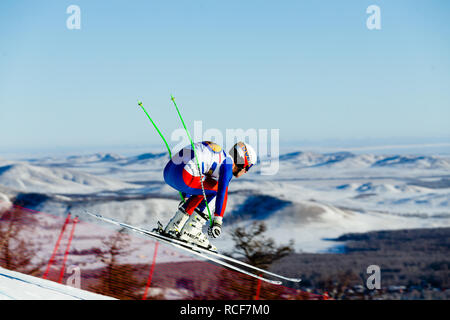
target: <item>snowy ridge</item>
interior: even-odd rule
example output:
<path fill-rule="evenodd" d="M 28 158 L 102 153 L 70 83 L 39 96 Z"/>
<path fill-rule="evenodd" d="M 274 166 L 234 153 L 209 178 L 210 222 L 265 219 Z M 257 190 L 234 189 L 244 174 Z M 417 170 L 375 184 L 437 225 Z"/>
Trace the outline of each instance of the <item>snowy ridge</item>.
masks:
<path fill-rule="evenodd" d="M 277 174 L 270 176 L 259 175 L 263 162 L 242 178 L 233 180 L 229 188 L 227 211 L 224 220 L 224 236 L 215 241 L 218 247 L 228 249 L 231 242 L 225 230 L 241 223 L 247 224 L 255 220 L 263 220 L 270 224 L 268 235 L 282 242 L 287 236 L 294 238 L 297 250 L 307 251 L 321 251 L 335 244 L 323 239 L 337 237 L 346 232 L 361 232 L 391 228 L 408 228 L 441 227 L 450 225 L 450 158 L 443 156 L 356 154 L 348 152 L 322 153 L 297 151 L 281 155 Z M 32 159 L 27 162 L 0 160 L 0 197 L 6 207 L 17 196 L 23 205 L 43 212 L 60 213 L 66 212 L 68 205 L 77 205 L 130 224 L 151 229 L 160 221 L 165 224 L 174 213 L 179 201 L 177 192 L 163 182 L 162 171 L 168 159 L 167 153 L 146 153 L 127 157 L 111 153 L 55 158 Z M 39 201 L 35 201 L 36 195 L 31 193 L 45 194 Z M 214 208 L 214 201 L 209 205 Z"/>
<path fill-rule="evenodd" d="M 446 169 L 450 169 L 450 157 L 427 155 L 396 155 L 354 154 L 350 152 L 345 152 L 323 153 L 298 151 L 280 155 L 279 160 L 284 164 L 294 165 L 299 168 L 305 168 L 325 166 L 331 166 L 343 168 L 381 167 L 402 168 L 411 168 Z M 118 154 L 110 153 L 100 153 L 89 155 L 75 155 L 62 158 L 54 158 L 50 157 L 28 160 L 28 162 L 38 165 L 56 165 L 58 164 L 67 166 L 88 165 L 99 165 L 103 164 L 110 165 L 131 166 L 135 164 L 152 164 L 161 163 L 167 161 L 169 155 L 165 152 L 160 153 L 147 153 L 126 157 Z M 0 166 L 2 161 L 0 158 Z"/>
<path fill-rule="evenodd" d="M 378 155 L 366 154 L 358 155 L 348 152 L 327 153 L 323 154 L 310 152 L 294 152 L 280 156 L 280 161 L 294 165 L 299 168 L 306 168 L 323 166 L 345 168 L 383 167 L 400 168 L 411 168 L 450 169 L 450 159 L 436 156 L 404 155 Z"/>
<path fill-rule="evenodd" d="M 91 174 L 76 171 L 69 169 L 65 169 L 57 167 L 53 168 L 49 168 L 22 163 L 17 163 L 0 167 L 0 184 L 7 187 L 18 190 L 32 192 L 57 193 L 61 194 L 68 193 L 90 193 L 102 190 L 115 190 L 135 187 L 134 185 L 108 178 L 103 178 L 95 176 Z"/>
<path fill-rule="evenodd" d="M 17 272 L 8 270 L 0 267 L 0 300 L 115 300 L 113 298 L 97 294 L 66 285 L 61 284 L 27 275 Z"/>

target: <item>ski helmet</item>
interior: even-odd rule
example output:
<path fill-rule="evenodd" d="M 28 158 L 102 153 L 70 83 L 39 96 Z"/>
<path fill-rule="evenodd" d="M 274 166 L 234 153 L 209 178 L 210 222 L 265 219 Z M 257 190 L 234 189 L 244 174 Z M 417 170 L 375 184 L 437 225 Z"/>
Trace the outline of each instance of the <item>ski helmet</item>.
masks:
<path fill-rule="evenodd" d="M 239 167 L 248 171 L 252 166 L 256 164 L 257 160 L 257 154 L 255 150 L 250 145 L 243 142 L 238 142 L 230 149 L 229 154 L 233 159 L 235 164 Z"/>

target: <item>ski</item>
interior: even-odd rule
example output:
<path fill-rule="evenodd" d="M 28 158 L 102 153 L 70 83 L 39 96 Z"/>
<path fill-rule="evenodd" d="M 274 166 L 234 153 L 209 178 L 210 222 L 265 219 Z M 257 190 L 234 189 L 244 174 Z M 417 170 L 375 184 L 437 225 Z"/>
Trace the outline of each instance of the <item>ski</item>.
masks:
<path fill-rule="evenodd" d="M 292 282 L 301 282 L 301 278 L 291 278 L 287 277 L 256 267 L 252 265 L 231 257 L 197 246 L 188 243 L 175 239 L 171 238 L 157 232 L 155 233 L 160 237 L 168 240 L 175 241 L 180 244 L 192 248 L 192 249 L 199 250 L 207 254 L 226 260 L 260 272 L 281 279 Z"/>
<path fill-rule="evenodd" d="M 191 246 L 186 243 L 181 244 L 177 243 L 176 239 L 167 238 L 157 233 L 130 225 L 110 218 L 105 217 L 101 215 L 87 211 L 88 210 L 83 209 L 83 212 L 91 216 L 101 220 L 130 230 L 134 232 L 139 233 L 146 236 L 149 236 L 160 242 L 166 243 L 178 248 L 216 263 L 252 277 L 256 278 L 261 280 L 275 285 L 279 285 L 282 283 L 281 281 L 268 279 L 251 272 L 245 270 L 241 268 L 221 260 L 213 257 L 201 251 L 201 249 L 206 250 L 204 251 L 213 252 L 208 250 L 201 248 L 197 246 Z"/>
<path fill-rule="evenodd" d="M 172 245 L 176 247 L 212 261 L 229 268 L 269 283 L 279 285 L 282 283 L 281 281 L 268 279 L 264 277 L 260 276 L 255 273 L 247 271 L 242 268 L 224 261 L 225 260 L 235 263 L 247 268 L 281 279 L 294 282 L 299 282 L 302 280 L 298 278 L 290 278 L 261 269 L 241 261 L 201 247 L 175 239 L 167 237 L 157 232 L 151 231 L 130 225 L 89 211 L 85 209 L 81 210 L 88 215 L 100 220 L 126 228 L 130 230 L 153 238 L 161 242 Z"/>

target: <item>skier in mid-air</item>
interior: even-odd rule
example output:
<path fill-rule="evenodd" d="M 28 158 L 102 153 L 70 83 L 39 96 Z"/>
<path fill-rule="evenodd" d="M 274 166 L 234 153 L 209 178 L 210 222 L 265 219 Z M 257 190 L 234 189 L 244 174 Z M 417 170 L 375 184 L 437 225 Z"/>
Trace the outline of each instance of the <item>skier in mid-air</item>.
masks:
<path fill-rule="evenodd" d="M 204 141 L 193 144 L 194 150 L 189 146 L 184 148 L 178 153 L 171 157 L 164 170 L 164 178 L 167 183 L 183 194 L 184 203 L 180 204 L 178 210 L 165 228 L 158 222 L 158 226 L 152 231 L 133 226 L 86 210 L 81 210 L 87 215 L 149 237 L 159 242 L 174 246 L 180 249 L 251 277 L 276 285 L 282 284 L 282 280 L 293 282 L 301 282 L 300 278 L 287 277 L 257 267 L 235 258 L 219 253 L 202 232 L 202 227 L 209 218 L 203 211 L 206 207 L 203 192 L 205 194 L 207 201 L 216 200 L 213 222 L 208 231 L 211 237 L 217 238 L 221 234 L 222 220 L 227 201 L 228 185 L 233 177 L 239 177 L 246 173 L 257 161 L 256 151 L 248 144 L 241 142 L 236 143 L 227 154 L 219 145 L 208 141 Z M 198 248 L 194 248 L 190 245 L 180 245 L 180 241 L 192 244 Z"/>
<path fill-rule="evenodd" d="M 218 251 L 209 241 L 207 236 L 202 232 L 202 228 L 209 216 L 202 211 L 206 208 L 205 196 L 208 203 L 216 198 L 215 208 L 213 221 L 208 230 L 209 237 L 216 238 L 221 234 L 222 222 L 227 202 L 228 185 L 233 177 L 238 178 L 247 172 L 257 161 L 257 155 L 255 151 L 250 145 L 243 142 L 236 143 L 230 150 L 228 154 L 218 144 L 208 141 L 194 143 L 195 153 L 191 145 L 184 148 L 170 159 L 164 169 L 164 178 L 166 183 L 183 194 L 187 200 L 179 206 L 178 210 L 164 229 L 164 233 L 177 239 L 215 251 Z M 202 189 L 201 180 L 204 184 Z"/>

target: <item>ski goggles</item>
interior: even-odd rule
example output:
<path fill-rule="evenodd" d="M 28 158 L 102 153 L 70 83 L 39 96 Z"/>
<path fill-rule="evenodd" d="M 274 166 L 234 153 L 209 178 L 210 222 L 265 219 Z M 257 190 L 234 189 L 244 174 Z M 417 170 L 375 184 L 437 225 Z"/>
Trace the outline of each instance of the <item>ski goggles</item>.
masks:
<path fill-rule="evenodd" d="M 239 169 L 241 170 L 245 170 L 246 173 L 247 171 L 248 173 L 249 169 L 254 165 L 252 164 L 248 165 L 238 165 Z"/>
<path fill-rule="evenodd" d="M 241 147 L 244 153 L 244 160 L 245 162 L 243 166 L 243 170 L 244 168 L 246 172 L 254 165 L 250 163 L 250 157 L 247 149 L 245 145 L 241 145 Z"/>

